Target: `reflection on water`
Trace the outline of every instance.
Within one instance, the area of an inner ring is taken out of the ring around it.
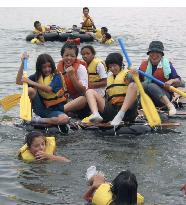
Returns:
[[[179,189],[180,184],[186,182],[186,174],[185,176],[186,165],[185,161],[186,155],[185,123],[184,119],[174,119],[183,124],[173,132],[169,131],[139,136],[101,136],[92,131],[81,131],[73,132],[68,136],[58,136],[57,145],[57,154],[62,155],[66,155],[73,161],[69,164],[60,163],[58,162],[26,163],[17,159],[16,154],[18,149],[22,146],[26,132],[25,130],[15,127],[12,122],[19,117],[19,107],[15,107],[7,113],[0,111],[0,204],[5,205],[9,205],[13,204],[22,205],[66,204],[79,205],[85,204],[82,195],[86,189],[85,172],[90,165],[95,165],[106,174],[108,180],[112,180],[122,169],[129,169],[136,174],[139,186],[139,190],[145,197],[146,204],[155,204],[184,205],[186,201]],[[116,40],[119,36],[125,39],[128,52],[132,60],[135,68],[139,65],[142,59],[146,58],[146,52],[150,41],[155,40],[162,40],[164,43],[166,56],[170,58],[180,74],[186,79],[185,63],[186,55],[186,17],[185,19],[186,8],[91,8],[91,12],[95,19],[96,27],[107,26],[109,31]],[[74,24],[78,24],[82,12],[82,8],[50,8],[50,15],[46,15],[48,8],[0,8],[0,41],[1,45],[0,54],[0,68],[1,72],[0,85],[0,98],[9,94],[22,92],[21,87],[15,85],[15,77],[20,64],[20,54],[24,51],[30,53],[28,74],[34,73],[35,67],[35,62],[38,55],[42,53],[49,53],[54,59],[56,63],[61,59],[60,50],[63,44],[60,42],[46,42],[46,44],[41,46],[37,46],[25,41],[25,37],[29,34],[35,20],[39,20],[46,24],[54,24],[66,27],[69,27]],[[104,59],[111,52],[120,51],[117,41],[113,46],[106,46],[95,43],[90,43],[94,46],[98,56]],[[86,44],[83,42],[80,46],[80,48]],[[9,121],[3,124],[2,120]]]

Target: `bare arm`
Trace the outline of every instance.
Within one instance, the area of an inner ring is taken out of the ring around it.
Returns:
[[[90,81],[89,85],[89,88],[99,88],[106,87],[107,83],[107,79],[105,78],[102,79],[98,82],[93,82],[91,83]]]
[[[16,80],[16,84],[21,85],[23,84],[22,80],[23,72],[23,61],[22,61],[19,69],[17,75]]]

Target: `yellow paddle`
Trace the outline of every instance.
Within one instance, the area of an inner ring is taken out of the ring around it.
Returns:
[[[23,120],[31,121],[31,104],[30,99],[28,95],[28,85],[27,83],[23,83],[23,94],[21,95],[20,104],[20,118],[25,119]],[[27,74],[27,68],[28,60],[26,59],[24,59],[24,68],[23,77],[27,78],[28,77]]]
[[[147,119],[150,126],[153,127],[154,127],[161,124],[161,120],[158,113],[156,108],[153,102],[150,97],[146,94],[140,81],[139,78],[138,74],[136,73],[137,74],[133,74],[133,78],[139,90],[141,97],[141,104],[145,115]],[[123,39],[119,38],[118,40],[122,50],[124,54],[128,64],[128,68],[130,69],[132,65],[131,60],[130,60],[126,50],[125,47]]]
[[[7,111],[18,104],[20,102],[21,94],[14,94],[7,96],[0,100],[0,104],[3,108],[6,112]]]

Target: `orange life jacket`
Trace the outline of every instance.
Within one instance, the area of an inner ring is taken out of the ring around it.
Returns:
[[[165,78],[164,75],[163,68],[157,68],[155,72],[152,74],[153,76],[161,81],[165,82],[169,80]],[[144,71],[142,72],[146,72],[146,70],[148,65],[148,61],[146,59],[145,62],[144,60],[140,66],[140,70]]]
[[[73,99],[79,96],[79,93],[74,86],[71,80],[66,73],[64,69],[64,61],[62,60],[60,60],[57,66],[57,70],[61,72],[64,78],[66,86],[67,92],[69,93],[70,97],[74,98]],[[86,62],[82,61],[78,59],[76,59],[73,65],[72,65],[75,71],[75,75],[78,80],[77,71],[77,70],[80,64],[84,65],[86,68],[87,66]]]

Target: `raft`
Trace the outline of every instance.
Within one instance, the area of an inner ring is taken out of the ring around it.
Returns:
[[[80,42],[93,42],[94,40],[93,36],[90,35],[86,33],[80,32],[66,32],[62,33],[58,32],[48,32],[50,33],[45,33],[43,34],[44,36],[45,41],[58,41],[63,42],[67,41],[68,38],[80,38]],[[38,35],[36,34],[30,33],[32,34],[30,34],[26,36],[26,41],[30,41]]]

